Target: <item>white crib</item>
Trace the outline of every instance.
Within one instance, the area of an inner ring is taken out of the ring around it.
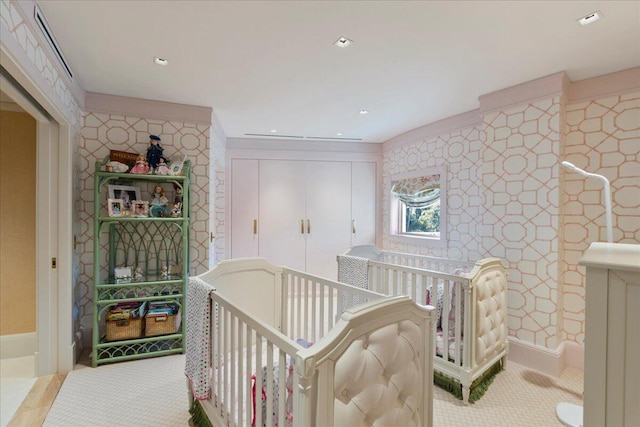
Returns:
[[[391,297],[271,264],[261,258],[247,258],[222,262],[204,274],[190,279],[187,301],[187,376],[194,423],[217,426],[332,426],[379,425],[432,426],[433,336],[435,313],[433,308],[420,307],[407,297]],[[300,339],[314,343],[308,348]]]
[[[489,370],[493,371],[506,367],[508,348],[507,304],[507,268],[499,258],[488,258],[474,263],[410,254],[382,251],[372,245],[360,245],[337,257],[339,266],[339,281],[388,295],[407,295],[420,305],[431,304],[437,306],[436,321],[436,339],[434,369],[441,374],[437,379],[443,380],[447,388],[455,387],[455,382],[460,383],[463,402],[468,404],[473,382]]]

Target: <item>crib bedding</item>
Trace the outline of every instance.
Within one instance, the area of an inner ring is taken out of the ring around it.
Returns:
[[[434,308],[418,306],[407,297],[389,297],[270,264],[263,259],[225,260],[199,278],[210,287],[202,287],[202,293],[208,293],[208,309],[197,310],[209,318],[209,329],[200,327],[188,337],[186,374],[188,378],[192,417],[195,424],[258,426],[315,426],[390,425],[386,419],[402,420],[402,425],[428,427],[432,426],[432,371],[435,340],[429,336],[435,325]],[[261,295],[259,312],[266,316],[274,314],[275,318],[253,316],[249,306],[242,306],[224,296],[228,288],[241,295],[240,286],[248,286],[253,290],[245,293]],[[199,293],[190,289],[187,295],[187,307],[197,306],[190,299]],[[410,362],[413,370],[424,375],[409,375],[403,370]],[[293,283],[299,300],[289,298]],[[275,291],[274,298],[265,297],[267,287]],[[344,295],[348,295],[348,310],[343,312]],[[201,338],[206,345],[194,345]],[[364,302],[353,306],[355,298]],[[310,289],[319,284],[326,288]],[[196,385],[206,384],[200,391]]]
[[[245,372],[251,373],[250,384],[243,384],[243,388],[236,388],[237,393],[233,399],[234,408],[242,408],[241,413],[229,409],[224,418],[234,419],[235,425],[244,425],[246,420],[251,420],[251,425],[255,425],[257,409],[262,412],[262,424],[267,426],[267,408],[266,401],[268,393],[273,395],[273,407],[278,409],[280,394],[279,381],[280,375],[280,352],[278,348],[272,347],[270,352],[266,345],[261,346],[261,356],[257,358],[257,345],[253,344],[249,353],[249,348],[244,347],[240,353],[234,353],[214,358],[214,363],[212,367],[212,377],[219,378],[226,383],[226,387],[219,387],[229,393],[232,383],[237,384],[237,380],[244,377]],[[285,372],[284,372],[286,388],[285,397],[286,421],[283,425],[279,423],[277,411],[271,413],[274,426],[291,426],[293,421],[292,401],[294,360],[285,355],[284,360]],[[271,373],[272,381],[269,387],[269,364],[272,364]],[[213,390],[213,398],[218,399],[218,390]],[[236,363],[232,363],[232,360],[239,360],[243,362],[241,366]],[[220,401],[228,402],[231,400],[229,395]],[[247,361],[249,361],[251,367],[247,368]]]

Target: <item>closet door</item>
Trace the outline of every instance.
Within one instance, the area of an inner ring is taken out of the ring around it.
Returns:
[[[233,159],[231,163],[231,258],[250,257],[257,257],[259,253],[258,238],[257,230],[260,225],[258,219],[259,182],[258,181],[259,161],[251,159]]]
[[[376,216],[377,198],[376,187],[377,179],[375,162],[353,162],[352,168],[351,209],[352,220],[351,241],[351,245],[372,244],[376,244]]]
[[[336,256],[344,252],[349,248],[351,231],[351,162],[315,162],[306,162],[306,180],[307,184],[306,193],[306,219],[305,225],[306,241],[306,272],[337,280],[337,265]]]
[[[260,186],[259,209],[260,213],[259,228],[259,256],[267,259],[272,263],[279,266],[284,266],[305,271],[305,230],[302,225],[306,226],[305,217],[305,162],[280,160],[260,160],[259,175]]]

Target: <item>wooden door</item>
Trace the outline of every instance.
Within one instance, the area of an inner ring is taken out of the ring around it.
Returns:
[[[259,160],[259,183],[260,187],[259,204],[259,255],[274,264],[305,271],[305,232],[300,221],[306,220],[305,209],[305,162],[299,161],[277,160]]]
[[[306,221],[305,225],[306,237],[306,272],[337,280],[337,265],[336,256],[346,251],[349,247],[351,239],[351,162],[335,162],[311,161],[306,163]]]
[[[259,257],[259,243],[258,239],[259,215],[259,161],[254,159],[232,159],[231,165],[231,258],[252,257]]]
[[[376,217],[377,197],[376,186],[377,188],[376,162],[353,162],[352,167],[351,208],[352,222],[351,245],[372,244],[376,244]]]

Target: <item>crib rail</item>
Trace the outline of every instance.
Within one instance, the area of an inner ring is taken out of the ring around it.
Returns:
[[[384,298],[385,295],[370,290],[357,288],[296,270],[283,268],[282,293],[281,308],[282,306],[281,332],[294,340],[301,338],[310,342],[316,342],[326,334],[335,324],[343,312],[355,305]]]
[[[457,269],[462,269],[467,272],[471,271],[475,263],[470,262],[454,260],[443,258],[428,256],[402,253],[387,251],[381,251],[382,261],[398,265],[425,269],[428,270],[453,273]]]
[[[211,385],[214,403],[226,425],[231,426],[266,426],[273,427],[275,423],[271,414],[277,413],[278,420],[287,420],[287,380],[289,376],[289,367],[296,354],[302,347],[262,321],[251,317],[218,293],[212,292],[211,299],[214,314],[211,319],[212,369],[212,378]],[[298,381],[295,375],[291,375],[293,391],[298,390]],[[276,398],[273,384],[277,384],[278,393],[276,406]],[[265,405],[268,416],[263,417],[262,405]],[[294,405],[297,399],[297,391],[293,395]],[[278,365],[277,379],[274,369]],[[284,426],[286,422],[280,421],[279,425]],[[262,385],[266,379],[266,390]],[[266,359],[262,358],[265,349]]]
[[[431,295],[431,305],[436,305],[439,289],[442,288],[443,302],[443,308],[455,307],[455,317],[451,320],[448,315],[442,314],[442,321],[440,329],[443,335],[442,344],[442,350],[438,357],[447,358],[458,366],[469,367],[473,362],[472,346],[462,346],[463,336],[470,336],[472,309],[463,310],[464,300],[472,302],[471,295],[472,290],[469,278],[415,267],[402,266],[370,260],[368,264],[369,285],[371,290],[378,293],[391,296],[398,296],[403,295],[410,296],[413,301],[420,305],[427,305],[429,291]]]

